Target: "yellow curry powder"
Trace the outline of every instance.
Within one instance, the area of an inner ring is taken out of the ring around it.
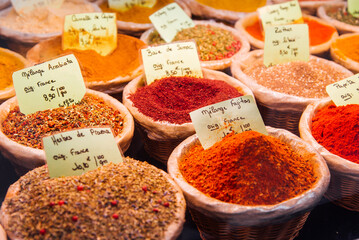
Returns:
[[[216,9],[220,9],[233,11],[240,12],[251,12],[256,11],[256,9],[265,5],[266,4],[266,0],[259,0],[255,1],[251,0],[243,0],[239,1],[227,0],[198,0],[196,1],[202,4]]]
[[[156,4],[151,8],[136,6],[135,6],[128,10],[123,12],[120,12],[109,8],[108,3],[107,1],[104,1],[100,6],[103,12],[115,12],[118,20],[126,22],[143,23],[151,23],[149,16],[151,15],[162,8],[171,3],[175,1],[172,0],[157,0]]]
[[[352,36],[343,38],[339,38],[334,41],[332,45],[333,49],[337,49],[336,52],[340,57],[344,59],[349,58],[355,61],[359,62],[359,35],[354,35]]]
[[[8,87],[13,85],[12,77],[12,73],[25,67],[25,63],[17,57],[12,55],[12,54],[6,52],[0,51],[0,90],[3,90]]]

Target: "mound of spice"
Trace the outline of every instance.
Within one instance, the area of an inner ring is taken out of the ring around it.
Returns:
[[[100,8],[101,8],[103,12],[115,12],[116,14],[117,20],[136,23],[143,24],[151,23],[149,16],[151,15],[162,8],[171,3],[175,1],[173,0],[156,0],[156,4],[151,8],[138,6],[135,6],[126,11],[117,11],[113,9],[109,8],[108,2],[104,1],[100,4]]]
[[[189,113],[199,108],[243,95],[236,88],[221,80],[214,80],[190,77],[170,77],[166,78],[160,79],[151,84],[138,89],[134,94],[130,95],[129,99],[133,102],[134,105],[140,112],[156,121],[164,121],[177,124],[183,124],[191,121]]]
[[[162,239],[169,225],[180,221],[176,215],[181,207],[177,201],[178,192],[174,187],[159,170],[149,164],[126,158],[122,164],[109,164],[79,176],[56,178],[50,179],[46,165],[35,169],[19,179],[18,183],[20,188],[13,197],[5,199],[1,210],[3,215],[2,222],[6,218],[5,230],[11,233],[19,239]]]
[[[254,131],[248,131],[238,134],[231,133],[208,149],[204,150],[201,145],[197,145],[191,148],[178,165],[183,176],[187,182],[203,193],[209,196],[225,202],[251,206],[256,205],[269,205],[276,204],[294,197],[310,189],[316,181],[314,171],[309,159],[304,158],[299,154],[293,151],[291,147],[285,143],[273,137],[264,135]]]
[[[264,66],[262,58],[259,58],[249,66],[242,71],[259,84],[271,90],[295,96],[310,98],[320,98],[327,97],[326,88],[327,85],[338,81],[348,74],[343,72],[343,70],[338,69],[328,64],[324,64],[323,61],[319,61],[315,58],[310,58],[309,62],[291,62],[280,64],[270,67]]]
[[[61,55],[74,54],[79,62],[82,74],[86,82],[96,82],[112,80],[120,76],[123,77],[130,75],[141,65],[139,57],[139,50],[145,46],[144,42],[136,38],[118,33],[117,42],[117,47],[113,52],[106,56],[102,56],[95,51],[91,50],[78,50],[72,49],[62,50],[61,38],[50,40],[49,45],[44,44],[39,50],[39,61],[43,62]]]
[[[333,42],[331,48],[339,50],[334,53],[337,54],[344,59],[349,58],[354,61],[359,62],[359,34],[355,35],[343,37],[338,38]]]
[[[353,104],[342,106],[336,106],[331,104],[319,110],[312,120],[312,134],[315,139],[330,152],[343,158],[359,164],[359,128],[358,124],[359,120],[359,105]]]
[[[11,110],[2,124],[2,131],[7,137],[16,142],[34,148],[42,149],[42,139],[46,134],[50,134],[61,131],[66,131],[78,128],[101,126],[111,126],[114,132],[115,136],[119,135],[122,131],[124,122],[119,111],[106,104],[104,100],[94,95],[86,94],[80,103],[67,107],[41,111],[26,116],[22,113],[21,113],[18,106]]]
[[[308,24],[309,34],[309,38],[310,46],[314,46],[322,44],[328,42],[336,31],[336,29],[335,28],[331,26],[325,25],[316,20],[310,19],[312,18],[303,17],[304,23]],[[259,20],[258,18],[253,24],[246,27],[245,30],[252,36],[257,39],[261,41],[264,41],[264,36],[262,32]]]
[[[247,0],[236,1],[230,0],[223,0],[219,1],[215,0],[195,0],[200,3],[216,9],[221,9],[233,11],[238,12],[251,12],[256,11],[256,9],[265,5],[267,1],[263,0],[259,0],[255,1]]]
[[[354,17],[354,16],[349,13],[346,7],[332,7],[328,6],[326,9],[326,14],[330,17],[336,20],[352,25],[359,26],[359,18]]]
[[[21,69],[25,67],[25,63],[17,57],[12,54],[9,53],[1,50],[1,47],[0,50],[0,90],[4,90],[8,87],[13,85],[12,74],[13,72]]]
[[[184,29],[178,32],[173,41],[189,40],[192,39],[196,41],[197,47],[199,51],[199,56],[201,61],[215,60],[219,60],[225,58],[229,58],[239,51],[241,47],[241,43],[231,32],[219,27],[208,25],[196,25],[195,27],[191,28]],[[149,37],[149,44],[155,44],[166,43],[155,30]]]

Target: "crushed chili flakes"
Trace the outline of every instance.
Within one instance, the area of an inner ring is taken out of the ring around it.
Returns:
[[[20,111],[18,106],[11,110],[2,124],[2,130],[5,135],[14,141],[27,146],[35,148],[42,149],[42,139],[45,135],[61,131],[66,131],[78,128],[101,126],[111,126],[115,135],[119,135],[123,128],[123,119],[119,111],[106,104],[104,100],[94,95],[86,94],[80,103],[64,108],[59,108],[37,112],[26,116],[22,113]]]
[[[179,165],[180,170],[187,182],[205,194],[225,202],[251,206],[256,205],[269,205],[276,204],[296,196],[310,189],[312,185],[316,182],[315,174],[310,160],[293,151],[290,146],[276,138],[253,131],[249,131],[238,134],[231,133],[211,147],[205,150],[199,145],[193,146],[183,158]]]
[[[170,224],[180,221],[176,216],[178,209],[183,207],[178,204],[176,195],[178,192],[174,187],[159,170],[147,163],[125,158],[123,163],[117,164],[110,163],[95,170],[87,172],[80,176],[75,176],[50,179],[46,165],[29,172],[19,179],[20,191],[11,198],[5,198],[1,211],[9,217],[6,231],[10,232],[19,239],[147,239],[162,239],[167,228]],[[79,191],[73,186],[82,184],[92,188],[91,192]],[[52,201],[57,202],[64,198],[69,204],[50,207],[48,203]],[[145,195],[140,187],[146,184],[151,189],[156,189],[157,195],[152,194],[149,190]],[[159,196],[167,202],[171,203],[168,208],[156,202]],[[118,203],[115,207],[109,203],[113,199],[117,199]],[[51,186],[50,190],[47,186]]]

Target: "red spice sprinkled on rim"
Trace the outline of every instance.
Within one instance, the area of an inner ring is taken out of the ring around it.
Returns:
[[[115,212],[112,216],[112,218],[117,219],[119,218],[119,215],[116,213]]]
[[[72,221],[76,222],[77,220],[78,222],[78,215],[77,217],[76,215],[72,217]]]
[[[42,235],[45,235],[46,233],[46,229],[42,229],[38,232]]]

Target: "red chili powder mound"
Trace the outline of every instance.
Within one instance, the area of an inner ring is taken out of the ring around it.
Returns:
[[[355,163],[359,163],[359,105],[353,104],[342,106],[336,106],[332,104],[324,108],[320,109],[312,120],[312,134],[315,139],[330,152]]]
[[[144,87],[140,88],[133,94],[129,97],[132,101],[134,105],[140,112],[156,121],[166,121],[171,123],[180,124],[191,122],[189,113],[199,108],[229,99],[242,96],[243,94],[239,92],[236,88],[221,80],[213,80],[190,77],[169,77],[158,80],[151,84]]]

